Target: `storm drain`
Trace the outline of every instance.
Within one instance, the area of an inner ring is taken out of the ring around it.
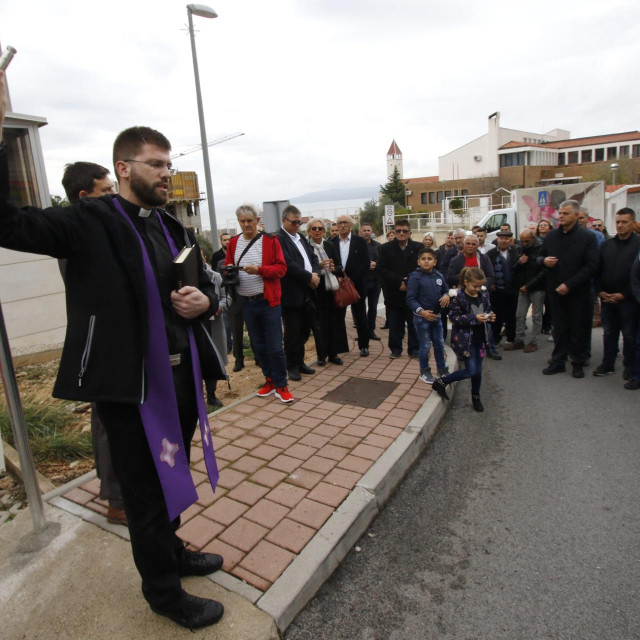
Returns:
[[[327,394],[324,399],[332,402],[360,407],[373,409],[377,407],[398,387],[398,383],[386,381],[382,381],[357,378],[351,378]]]

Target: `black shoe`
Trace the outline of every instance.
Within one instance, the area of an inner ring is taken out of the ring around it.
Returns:
[[[372,332],[369,333],[369,338],[372,340],[376,341],[380,341],[381,339],[380,337],[376,335],[376,333],[372,331]]]
[[[632,367],[625,367],[623,370],[623,379],[627,381],[631,380],[633,371]]]
[[[572,377],[577,378],[584,378],[585,373],[584,375],[583,364],[581,363],[573,363],[572,366]]]
[[[180,597],[172,604],[162,607],[157,607],[150,605],[152,610],[158,614],[167,617],[179,625],[192,630],[205,627],[217,623],[223,615],[224,609],[222,605],[216,601],[198,597],[187,593],[183,591]]]
[[[610,373],[614,373],[615,371],[614,367],[612,367],[602,364],[600,364],[593,372],[593,376],[600,377],[605,376]]]
[[[381,329],[386,330],[388,330],[389,329],[388,324],[386,321],[382,326]]]
[[[368,348],[361,348],[360,351],[360,356],[363,357],[367,357],[369,356],[369,352]]]
[[[390,359],[395,359],[400,358],[402,354],[400,353],[395,352],[391,352],[389,356]]]
[[[326,363],[326,359],[324,358],[320,358],[315,362],[316,366],[324,367]]]
[[[299,370],[297,369],[291,369],[289,370],[288,371],[288,379],[292,381],[300,381],[301,379],[301,375]]]
[[[300,367],[299,371],[303,374],[308,375],[314,374],[315,370],[312,368],[303,363]]]
[[[483,406],[479,395],[472,395],[472,405],[474,410],[478,412],[482,412],[484,411],[484,407]]]
[[[214,396],[213,398],[209,398],[207,401],[208,408],[212,411],[215,411],[223,407],[223,403],[218,398]]]
[[[215,554],[189,551],[185,548],[179,553],[179,574],[181,577],[188,576],[206,576],[220,569],[223,564],[223,560],[222,556]]]
[[[624,388],[630,390],[636,390],[640,389],[640,380],[633,378],[624,384]]]
[[[343,361],[340,357],[336,356],[332,357],[329,357],[328,360],[331,363],[337,365],[343,365]]]
[[[550,365],[541,372],[545,375],[553,375],[559,373],[567,371],[565,365],[563,362],[558,362],[554,363],[553,360]]]
[[[410,358],[414,359],[418,359],[419,357],[419,353],[417,352],[410,352],[409,355]]]
[[[233,368],[233,372],[237,372],[241,371],[244,367],[244,366],[243,362],[236,361]]]
[[[502,360],[502,356],[500,356],[495,350],[493,351],[488,351],[487,356],[490,359],[498,361]]]
[[[446,385],[442,379],[439,377],[435,379],[432,385],[432,389],[436,391],[441,398],[445,400],[449,400],[449,397],[446,391]]]

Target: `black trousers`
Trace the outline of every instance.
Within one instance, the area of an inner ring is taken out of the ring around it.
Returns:
[[[139,414],[138,405],[102,402],[96,404],[98,414],[107,432],[114,470],[122,491],[125,512],[127,517],[134,561],[142,579],[142,594],[152,606],[161,607],[174,601],[182,591],[179,573],[179,559],[184,547],[182,540],[175,534],[181,522],[179,518],[170,522],[161,486]],[[180,365],[172,368],[177,398],[184,447],[189,459],[191,442],[197,422],[197,408],[190,360],[187,356]]]
[[[407,350],[410,355],[415,354],[417,355],[419,350],[419,343],[413,320],[413,313],[407,305],[403,307],[386,306],[387,318],[389,326],[389,331],[388,346],[391,352],[397,354],[401,354],[403,349],[402,343],[405,335],[405,324],[408,335],[408,341]]]
[[[315,312],[315,306],[311,300],[307,300],[303,306],[289,307],[282,307],[283,329],[284,327],[283,341],[287,370],[298,370],[304,363],[305,345],[310,336],[312,324],[311,317]]]
[[[358,287],[357,290],[361,297],[357,302],[351,305],[351,310],[353,319],[356,325],[358,345],[360,349],[368,348],[370,339],[369,336],[369,330],[367,322],[366,307],[365,303],[366,297],[364,290],[364,287]]]
[[[369,333],[375,332],[377,313],[377,307],[381,291],[381,287],[377,279],[373,278],[365,280],[364,289],[366,300],[366,308],[367,324]]]
[[[513,342],[515,338],[516,320],[516,313],[518,297],[518,292],[499,290],[495,290],[490,293],[490,297],[492,309],[496,316],[495,322],[491,324],[495,344],[500,343],[502,329],[505,328],[506,337],[508,342]]]
[[[553,362],[565,362],[568,355],[573,363],[582,364],[587,360],[590,350],[592,315],[592,304],[590,290],[584,292],[572,293],[562,296],[553,291],[549,291],[549,304],[553,328],[552,333],[555,345],[552,354]]]
[[[244,321],[242,313],[242,303],[240,299],[235,298],[227,312],[231,328],[233,344],[232,351],[236,362],[243,363],[244,358],[243,347],[244,340],[243,336],[244,328]]]

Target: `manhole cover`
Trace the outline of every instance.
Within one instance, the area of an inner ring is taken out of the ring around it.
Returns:
[[[399,384],[394,382],[373,380],[358,378],[351,378],[327,394],[324,399],[332,402],[374,409],[379,406],[396,388]]]

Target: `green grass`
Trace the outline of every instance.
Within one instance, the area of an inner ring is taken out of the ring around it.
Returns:
[[[78,419],[62,405],[54,404],[45,405],[34,403],[23,397],[23,410],[33,457],[36,462],[65,461],[92,456],[92,447],[90,433],[83,433],[77,429]],[[0,431],[4,440],[14,447],[14,440],[7,405],[0,405]]]

